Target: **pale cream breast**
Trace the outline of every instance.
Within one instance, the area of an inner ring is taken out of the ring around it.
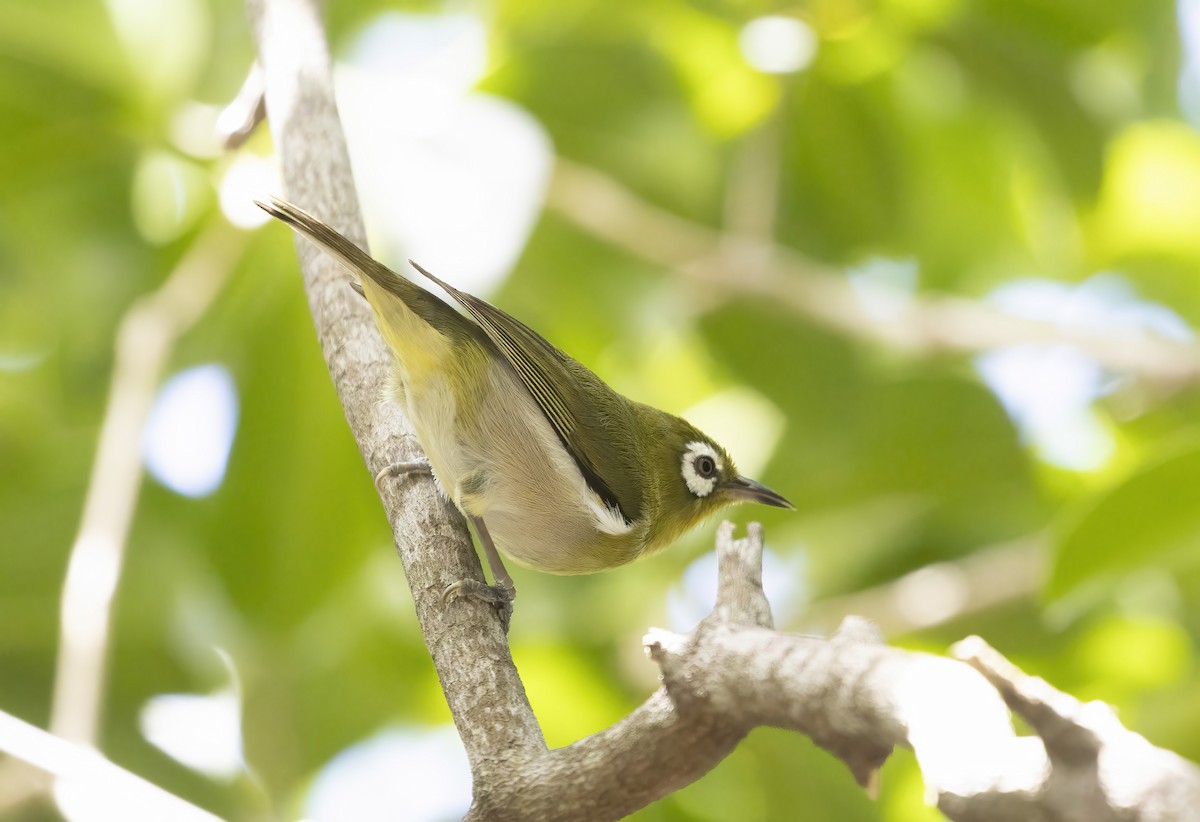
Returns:
[[[483,518],[498,549],[516,561],[538,570],[555,573],[585,573],[619,565],[638,557],[643,547],[645,528],[628,525],[617,511],[609,509],[587,485],[581,473],[528,392],[506,365],[494,360],[475,400],[481,407],[468,414],[459,414],[453,390],[444,375],[431,376],[405,392],[407,410],[443,490],[464,513]]]

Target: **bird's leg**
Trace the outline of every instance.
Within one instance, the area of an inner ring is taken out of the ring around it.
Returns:
[[[448,586],[443,593],[443,601],[454,597],[467,596],[481,600],[493,605],[499,614],[503,628],[507,634],[513,610],[512,604],[516,594],[515,586],[505,567],[482,518],[471,516],[470,519],[474,526],[484,550],[494,581],[494,585],[487,585],[472,579],[461,580]]]
[[[501,558],[491,538],[483,519],[479,517],[470,517],[482,541],[495,584],[509,592],[508,597],[510,601],[515,597],[515,586],[503,563]]]
[[[378,492],[382,493],[382,483],[389,478],[432,473],[429,461],[424,458],[409,461],[394,463],[387,466],[375,476],[374,482]]]
[[[471,579],[460,580],[447,587],[442,596],[444,601],[461,596],[467,596],[485,601],[496,608],[506,634],[508,629],[513,609],[512,603],[515,597],[515,586],[505,567],[482,518],[469,516],[483,546],[494,581],[493,586]],[[389,478],[432,473],[428,459],[422,458],[412,461],[395,463],[387,466],[375,476],[375,486],[382,493],[382,483]]]

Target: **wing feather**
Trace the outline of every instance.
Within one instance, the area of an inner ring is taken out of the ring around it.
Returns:
[[[479,325],[530,393],[591,488],[609,509],[616,511],[630,525],[641,513],[641,495],[636,492],[636,473],[606,428],[603,417],[594,406],[599,402],[612,410],[624,407],[620,397],[597,377],[517,319],[481,299],[452,287],[410,260],[414,268],[448,292]],[[568,390],[573,385],[585,390]]]

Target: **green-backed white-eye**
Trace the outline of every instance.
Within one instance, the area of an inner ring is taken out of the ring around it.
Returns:
[[[417,270],[444,289],[465,309],[466,315],[375,260],[331,227],[290,203],[274,197],[259,207],[301,232],[352,271],[360,279],[356,285],[374,310],[380,332],[395,354],[398,400],[414,427],[429,462],[397,465],[379,477],[429,467],[442,491],[473,524],[492,568],[495,587],[466,581],[450,586],[446,594],[472,594],[499,605],[504,618],[515,591],[496,550],[533,569],[558,574],[579,574],[613,568],[660,549],[720,507],[745,500],[790,509],[783,496],[739,474],[725,449],[683,419],[620,395],[587,369],[510,315],[469,294],[455,289],[413,263]]]

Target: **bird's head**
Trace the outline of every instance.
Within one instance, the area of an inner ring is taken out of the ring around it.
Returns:
[[[792,510],[792,504],[780,494],[756,481],[739,474],[732,458],[721,445],[686,421],[676,417],[669,417],[652,448],[654,462],[652,474],[657,493],[656,524],[665,540],[672,539],[718,509],[735,503],[754,502]]]

